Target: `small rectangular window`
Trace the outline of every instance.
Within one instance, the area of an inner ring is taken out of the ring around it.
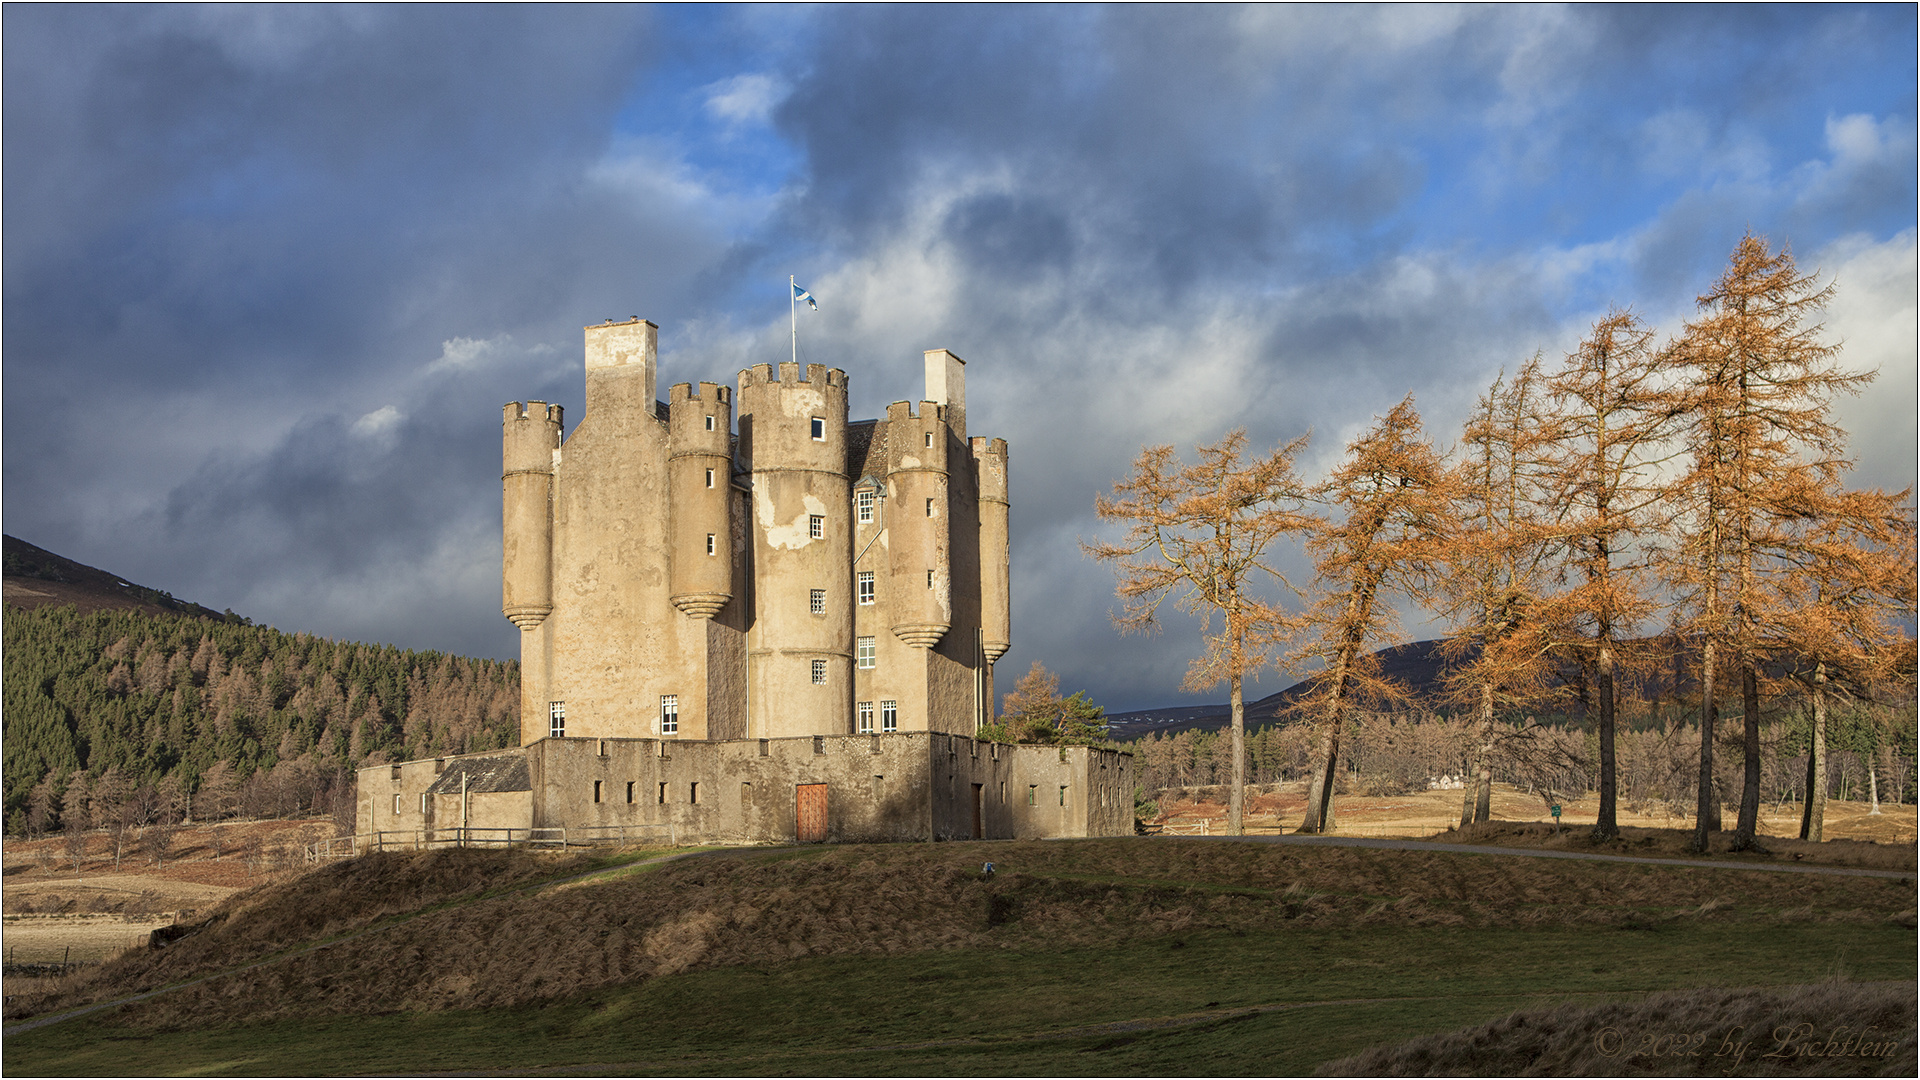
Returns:
[[[677,695],[663,695],[660,699],[660,730],[662,735],[675,735],[678,731],[678,708]]]
[[[402,795],[396,793],[393,798],[393,814],[397,816],[402,813]]]
[[[930,518],[935,516],[935,500],[928,497],[925,501],[925,516]]]
[[[896,733],[898,729],[898,713],[896,700],[882,700],[881,705],[882,733]]]
[[[715,487],[715,473],[713,469],[705,469],[705,484],[706,488],[711,489]]]
[[[826,442],[826,422],[824,417],[812,417],[811,422],[811,436],[814,441]]]
[[[856,733],[861,734],[873,734],[873,703],[869,701],[857,702],[856,711]]]
[[[707,555],[712,556],[716,554],[716,534],[706,534],[706,551]]]
[[[565,707],[563,701],[550,702],[549,712],[550,718],[550,737],[558,738],[565,737]]]
[[[1059,805],[1063,807],[1066,806],[1067,786],[1063,785],[1059,789]]]
[[[934,570],[928,569],[926,572],[926,584],[928,589],[934,589]]]
[[[825,615],[825,590],[819,589],[812,589],[809,594],[809,610],[812,615]]]
[[[704,417],[705,423],[705,430],[711,431],[715,429],[716,417],[709,414]]]
[[[874,491],[864,489],[856,493],[857,521],[863,524],[872,523],[874,519]]]
[[[699,801],[699,786],[698,782],[691,782],[689,792],[689,802],[696,805]]]
[[[925,433],[924,440],[925,447],[930,448],[934,446],[934,434],[930,431]]]
[[[602,801],[602,793],[603,781],[599,780],[593,780],[593,802],[597,804]]]
[[[856,647],[856,653],[857,667],[861,669],[873,669],[876,665],[876,639],[872,636],[862,636],[857,638]]]
[[[857,574],[858,603],[862,605],[873,605],[875,601],[875,573],[870,571],[862,571]]]
[[[1028,799],[1027,803],[1030,807],[1037,805],[1037,785],[1029,785]]]
[[[402,777],[402,765],[396,764],[391,766],[390,775],[391,780],[395,782],[401,781]]]
[[[422,815],[427,814],[430,808],[430,795],[426,793],[422,793],[420,797],[420,808]]]
[[[810,669],[811,673],[811,682],[816,685],[824,685],[827,681],[827,665],[825,660],[816,659],[811,661]]]
[[[625,798],[626,803],[630,805],[635,803],[636,799],[635,789],[637,783],[630,781],[626,783]]]
[[[608,742],[605,738],[598,740],[598,756],[604,758],[608,756]]]
[[[824,517],[819,515],[809,515],[809,537],[813,539],[824,539]]]
[[[999,802],[1004,806],[1007,802],[1007,786],[1005,781],[999,782]]]
[[[664,805],[667,801],[667,793],[668,785],[664,782],[658,783],[658,803]]]

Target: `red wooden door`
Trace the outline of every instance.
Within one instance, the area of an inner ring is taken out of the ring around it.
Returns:
[[[827,838],[827,784],[822,784],[797,785],[796,834],[798,842],[824,842]]]

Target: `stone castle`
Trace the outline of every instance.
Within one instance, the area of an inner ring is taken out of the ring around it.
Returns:
[[[521,747],[361,770],[358,832],[486,840],[511,831],[667,831],[679,842],[920,839],[1116,835],[1132,832],[1131,755],[1085,748],[1015,747],[974,739],[994,715],[994,664],[1010,647],[1007,443],[967,434],[964,361],[946,349],[925,352],[925,400],[893,403],[882,420],[848,421],[847,374],[815,364],[758,365],[739,372],[737,386],[681,383],[657,400],[657,326],[637,319],[585,328],[586,416],[566,435],[561,406],[535,401],[504,406],[502,613],[522,631]]]

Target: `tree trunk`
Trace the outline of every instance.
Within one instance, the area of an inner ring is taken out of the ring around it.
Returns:
[[[1869,815],[1880,815],[1882,812],[1880,808],[1877,790],[1877,768],[1874,753],[1870,752],[1866,757],[1866,766],[1869,783],[1870,803]]]
[[[1462,826],[1489,820],[1491,765],[1490,761],[1493,717],[1493,688],[1489,681],[1480,687],[1478,711],[1479,744],[1467,776],[1463,776]]]
[[[1304,833],[1330,833],[1335,828],[1335,810],[1332,793],[1336,783],[1335,769],[1338,758],[1342,709],[1336,706],[1334,718],[1327,723],[1316,750],[1316,760],[1309,780],[1307,808],[1300,831]]]
[[[1761,778],[1760,710],[1757,676],[1749,657],[1743,657],[1742,672],[1743,719],[1743,751],[1744,767],[1741,799],[1732,851],[1763,850],[1756,838]]]
[[[1809,751],[1808,778],[1800,839],[1822,842],[1826,778],[1826,706],[1824,694],[1825,672],[1823,663],[1816,663],[1812,690],[1813,720]]]
[[[1719,826],[1719,804],[1713,776],[1714,729],[1717,712],[1715,677],[1717,660],[1715,643],[1709,638],[1704,645],[1700,679],[1702,691],[1700,727],[1700,766],[1696,813],[1696,831],[1690,846],[1694,852],[1705,853],[1709,847],[1709,834]]]
[[[1599,805],[1596,823],[1591,835],[1595,841],[1609,841],[1618,837],[1617,812],[1617,785],[1615,743],[1615,695],[1611,643],[1602,638],[1597,659],[1598,733],[1600,764]]]
[[[1245,740],[1242,677],[1236,672],[1230,678],[1231,744],[1232,760],[1228,831],[1229,835],[1238,836],[1243,834],[1243,822],[1245,775]]]

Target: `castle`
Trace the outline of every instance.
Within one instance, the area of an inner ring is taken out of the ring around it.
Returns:
[[[1131,755],[1097,749],[1008,746],[974,739],[994,714],[994,664],[1010,647],[1007,443],[967,434],[964,361],[946,349],[925,352],[925,400],[891,404],[884,419],[849,422],[846,373],[818,364],[759,365],[739,372],[737,386],[681,383],[657,400],[657,325],[640,319],[585,327],[586,414],[567,435],[561,406],[535,401],[504,406],[502,613],[520,629],[522,672],[520,748],[361,769],[358,832],[487,838],[514,831],[666,830],[678,842],[927,839],[1107,835],[1132,832]]]

